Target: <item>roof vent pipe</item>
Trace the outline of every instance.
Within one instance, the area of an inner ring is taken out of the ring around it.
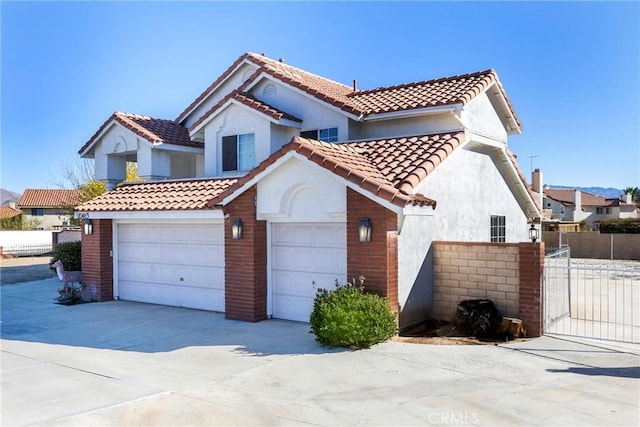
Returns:
[[[277,60],[281,63],[284,63],[285,62],[284,58],[279,58],[279,60]]]
[[[353,79],[353,91],[356,92],[358,91],[357,86],[357,80],[355,79]]]

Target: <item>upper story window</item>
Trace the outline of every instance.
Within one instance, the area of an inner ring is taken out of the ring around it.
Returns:
[[[596,214],[600,215],[603,214],[603,208],[601,207],[596,207]]]
[[[245,134],[226,136],[222,137],[222,172],[237,171],[247,171],[255,167],[255,133]]]
[[[44,216],[44,209],[42,208],[32,208],[31,211],[31,216]]]
[[[506,242],[506,216],[500,216],[492,215],[490,225],[490,234],[491,242]]]
[[[301,131],[300,136],[304,138],[315,139],[320,141],[329,142],[338,142],[338,127],[333,127],[335,128],[330,128],[315,130]]]

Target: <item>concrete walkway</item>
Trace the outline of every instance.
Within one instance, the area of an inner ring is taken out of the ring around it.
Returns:
[[[574,342],[549,336],[508,345],[442,346],[388,342],[360,352],[324,348],[316,344],[307,324],[274,320],[254,324],[225,320],[223,315],[209,312],[120,301],[64,306],[53,304],[60,281],[52,279],[2,286],[1,361],[1,425],[207,425],[543,425],[638,425],[640,421],[640,350],[635,346],[612,348],[604,343]]]

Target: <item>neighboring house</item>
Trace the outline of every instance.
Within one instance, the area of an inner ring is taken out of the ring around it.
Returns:
[[[26,223],[33,222],[35,229],[51,230],[70,226],[72,208],[78,205],[81,200],[81,190],[50,189],[26,189],[18,204]]]
[[[544,188],[544,208],[551,210],[551,220],[557,219],[563,221],[567,221],[580,222],[584,220],[592,227],[596,226],[596,221],[606,219],[629,218],[637,218],[637,205],[631,201],[631,195],[627,194],[615,199],[610,199],[595,195],[575,189],[560,189]]]
[[[543,184],[543,172],[537,169],[532,172],[532,189],[539,203],[543,208],[542,214],[543,228],[549,231],[580,231],[580,222],[584,220],[593,228],[598,220],[622,218],[638,218],[638,207],[632,200],[632,194],[626,194],[614,199],[606,198],[575,189],[553,189]]]
[[[96,159],[96,178],[111,186],[125,178],[125,161],[138,161],[139,176],[155,182],[122,185],[78,207],[77,212],[92,219],[93,235],[83,235],[83,282],[94,289],[99,300],[115,298],[219,311],[233,319],[257,321],[270,317],[308,322],[316,290],[364,275],[366,288],[389,298],[403,327],[428,318],[433,304],[433,271],[431,251],[433,241],[519,242],[528,240],[528,222],[539,220],[539,208],[507,144],[508,135],[521,133],[521,125],[494,70],[369,90],[343,85],[255,53],[242,55],[173,121],[115,112],[80,150],[81,157]]]

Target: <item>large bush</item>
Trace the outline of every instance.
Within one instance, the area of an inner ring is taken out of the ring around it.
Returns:
[[[367,348],[377,343],[385,341],[396,334],[397,329],[395,315],[391,309],[387,299],[374,294],[365,293],[363,285],[365,279],[361,277],[359,285],[349,283],[342,285],[336,282],[336,290],[318,290],[314,303],[314,308],[310,318],[311,332],[315,334],[317,340],[323,345]]]
[[[632,218],[626,218],[622,219],[610,219],[595,221],[597,222],[600,233],[619,233],[636,234],[640,234],[640,219]]]
[[[75,242],[66,242],[57,245],[53,251],[50,265],[54,263],[58,260],[61,260],[65,271],[81,271],[81,241]]]

